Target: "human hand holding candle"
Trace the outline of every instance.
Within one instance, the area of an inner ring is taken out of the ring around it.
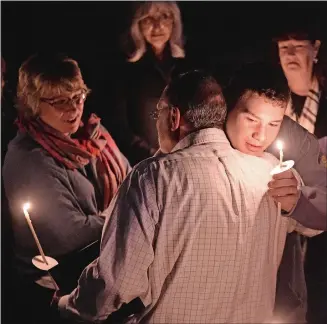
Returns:
[[[300,192],[298,186],[298,182],[294,174],[291,169],[294,165],[294,161],[290,160],[283,162],[283,144],[281,141],[277,141],[277,147],[279,150],[280,157],[279,158],[279,164],[271,171],[272,179],[268,184],[269,189],[268,194],[277,202],[278,208],[278,212],[279,216],[282,210],[289,212],[293,209],[297,202],[300,196]]]
[[[59,263],[54,259],[45,255],[42,247],[36,233],[34,228],[29,214],[28,211],[29,210],[31,205],[28,202],[23,205],[23,212],[29,227],[31,231],[41,257],[41,259],[40,260],[39,256],[35,256],[32,260],[32,264],[33,262],[34,266],[41,270],[48,271]],[[55,290],[59,290],[59,288],[56,282],[49,272],[48,273],[49,277]]]
[[[287,212],[289,212],[294,208],[298,201],[300,197],[301,192],[299,189],[298,181],[293,173],[290,169],[274,175],[272,179],[268,184],[269,189],[268,193],[275,201],[281,205],[281,209]]]

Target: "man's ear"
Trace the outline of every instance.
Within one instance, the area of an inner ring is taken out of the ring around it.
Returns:
[[[170,130],[173,132],[177,130],[180,126],[180,122],[181,116],[179,109],[175,107],[172,107],[170,110],[169,121],[170,119]]]

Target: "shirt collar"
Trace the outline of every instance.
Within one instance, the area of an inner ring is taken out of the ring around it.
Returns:
[[[203,129],[195,131],[189,134],[177,143],[171,152],[174,152],[178,150],[183,149],[189,146],[215,142],[218,143],[228,144],[229,147],[231,147],[226,135],[222,129],[214,128],[205,128],[207,129]]]

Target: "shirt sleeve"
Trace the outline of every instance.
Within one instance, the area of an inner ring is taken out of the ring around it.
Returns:
[[[284,117],[284,120],[278,138],[282,140],[285,144],[284,156],[285,160],[294,160],[296,169],[301,176],[305,185],[301,187],[301,195],[296,207],[290,216],[291,217],[306,227],[319,230],[327,230],[327,168],[321,162],[321,154],[318,141],[315,136],[311,134],[295,122],[288,117]],[[278,158],[278,151],[274,142],[267,150]]]
[[[290,225],[289,223],[288,233],[295,231],[305,236],[310,237],[312,237],[320,234],[324,231],[318,230],[316,230],[308,228],[299,223],[292,219],[290,219]]]
[[[140,298],[144,306],[151,304],[151,291],[149,283],[148,270],[154,259],[153,243],[155,230],[154,216],[158,213],[155,193],[153,184],[144,175],[140,176],[137,172],[132,171],[120,188],[117,195],[110,205],[111,212],[107,219],[103,232],[101,246],[101,252],[99,258],[84,270],[78,282],[78,286],[63,303],[61,307],[64,314],[75,315],[85,320],[98,321],[106,319],[109,315],[120,308],[123,303],[127,304],[136,298]]]

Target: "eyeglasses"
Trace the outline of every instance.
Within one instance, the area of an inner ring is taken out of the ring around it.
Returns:
[[[76,105],[84,103],[87,97],[88,91],[84,90],[80,93],[75,95],[74,97],[70,98],[55,99],[41,98],[40,100],[52,106],[58,110],[64,111],[68,109],[67,108],[72,106],[72,105],[76,106]]]
[[[156,109],[150,113],[150,117],[155,120],[158,120],[160,115],[160,112],[166,108],[169,108],[170,110],[171,106],[167,105],[163,105],[165,106],[162,106]]]
[[[157,22],[161,23],[163,25],[168,25],[172,23],[173,19],[172,15],[168,13],[162,13],[162,14],[155,16],[148,16],[142,19],[141,19],[140,23],[144,26],[147,27],[153,25]]]
[[[156,110],[158,109],[155,110],[150,113],[150,117],[154,120],[158,120],[159,116],[159,114],[160,110]]]

